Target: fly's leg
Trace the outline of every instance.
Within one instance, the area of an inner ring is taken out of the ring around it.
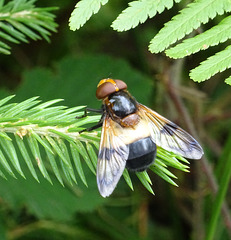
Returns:
[[[91,112],[100,113],[102,114],[101,118],[97,124],[89,128],[84,129],[80,131],[79,130],[79,134],[83,132],[88,132],[96,129],[102,126],[104,117],[104,110],[103,108],[99,109],[85,108],[83,116],[77,117],[75,118],[79,119],[87,116],[87,112]]]
[[[83,133],[84,132],[89,132],[98,128],[102,126],[102,122],[100,122],[95,125],[89,128],[84,129],[80,131],[79,130],[79,134]]]
[[[102,109],[97,109],[89,108],[85,108],[84,110],[84,114],[83,115],[78,117],[78,116],[75,118],[80,119],[85,117],[89,114],[86,112],[93,112],[103,114],[104,110]]]

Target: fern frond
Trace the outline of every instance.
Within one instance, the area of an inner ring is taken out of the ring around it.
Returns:
[[[107,0],[80,0],[76,5],[74,11],[73,11],[69,20],[69,23],[70,29],[74,31],[82,26],[89,20],[92,15],[97,13],[100,9],[102,5],[104,5],[109,1]]]
[[[217,25],[206,31],[192,38],[184,40],[183,42],[179,44],[172,48],[168,49],[165,51],[167,56],[174,58],[181,58],[194,53],[198,52],[198,51],[207,49],[208,47],[218,45],[218,44],[226,41],[226,40],[231,38],[231,16],[229,16],[224,19]]]
[[[142,0],[138,1],[134,1],[129,3],[129,7],[124,10],[123,11],[112,24],[112,28],[115,30],[120,31],[125,31],[136,27],[139,23],[143,23],[147,20],[148,16],[150,18],[154,17],[157,13],[162,13],[166,8],[168,9],[172,8],[173,4],[173,0],[165,0],[161,1],[159,0],[155,1],[151,0]],[[175,2],[179,2],[182,0],[175,0]]]
[[[55,16],[49,12],[58,9],[54,7],[46,8],[36,8],[34,5],[35,0],[12,0],[4,5],[4,1],[1,2],[0,9],[0,39],[4,39],[0,41],[0,53],[6,54],[10,54],[10,47],[5,41],[18,44],[21,42],[28,42],[28,38],[33,40],[37,40],[43,38],[49,42],[49,36],[52,34],[49,32],[55,32],[57,25],[54,21]]]
[[[223,51],[221,51],[219,52],[213,56],[210,57],[206,60],[201,63],[200,66],[197,67],[190,72],[190,76],[193,80],[197,82],[201,82],[206,80],[210,78],[212,76],[219,72],[221,72],[229,68],[231,68],[231,46],[226,47]]]
[[[225,12],[231,12],[231,7],[230,0],[210,0],[212,1],[204,0],[199,0],[190,4],[185,8],[177,15],[172,18],[172,20],[165,24],[165,27],[161,29],[159,33],[152,39],[148,49],[153,53],[157,53],[162,51],[167,48],[178,40],[182,39],[185,35],[190,33],[193,29],[197,29],[202,23],[204,24],[208,22],[209,20],[214,18],[215,16],[223,14]]]
[[[98,131],[78,133],[80,130],[84,129],[86,124],[93,124],[99,121],[101,116],[88,116],[77,120],[75,116],[83,116],[84,105],[72,108],[68,108],[64,106],[51,106],[63,100],[58,99],[42,103],[35,97],[26,100],[20,103],[8,103],[13,96],[8,97],[0,100],[0,176],[6,178],[7,173],[15,178],[17,173],[24,177],[23,169],[25,164],[35,179],[39,182],[38,172],[52,184],[50,174],[53,173],[61,185],[65,186],[65,181],[70,184],[76,184],[77,180],[76,176],[78,175],[83,183],[87,186],[87,181],[82,166],[82,159],[86,164],[93,174],[96,174],[97,158],[96,151],[99,147],[100,136]],[[172,178],[177,178],[166,168],[173,167],[185,171],[188,169],[187,162],[184,158],[168,152],[158,147],[157,156],[155,162],[150,169],[171,184],[176,185]],[[137,173],[137,176],[148,191],[154,194],[150,184],[152,184],[147,172]],[[122,176],[133,191],[132,181],[126,168]]]

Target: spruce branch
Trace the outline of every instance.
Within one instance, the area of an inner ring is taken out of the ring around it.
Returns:
[[[39,40],[43,38],[49,42],[49,37],[51,33],[56,31],[57,24],[54,21],[55,15],[49,12],[57,9],[56,7],[42,8],[36,8],[34,4],[36,0],[12,0],[4,5],[4,1],[1,1],[0,8],[0,53],[6,54],[10,54],[10,50],[11,48],[7,42],[18,44],[21,42],[25,42],[28,43],[28,38],[34,40]]]
[[[52,184],[50,174],[54,174],[62,186],[65,181],[71,184],[76,184],[77,180],[76,176],[78,175],[83,183],[87,186],[87,182],[82,165],[83,159],[86,164],[93,174],[96,174],[97,158],[96,150],[99,148],[100,132],[96,131],[79,133],[83,128],[84,130],[87,124],[94,124],[98,122],[101,116],[88,116],[77,119],[76,116],[83,116],[85,106],[79,106],[70,108],[60,105],[54,106],[52,105],[60,103],[61,99],[57,99],[42,103],[35,97],[26,100],[19,103],[7,103],[15,96],[10,96],[0,100],[0,176],[6,178],[8,174],[16,178],[18,172],[24,179],[26,177],[23,172],[23,160],[36,181],[39,181],[38,172]],[[171,173],[168,167],[172,167],[187,172],[188,167],[186,159],[169,152],[161,148],[158,148],[157,155],[155,162],[149,169],[154,172],[166,181],[173,185],[177,186],[173,179],[177,177]],[[146,171],[136,174],[140,181],[150,192],[154,194],[151,187],[152,183]],[[125,180],[131,189],[133,189],[132,181],[126,168],[123,174]]]

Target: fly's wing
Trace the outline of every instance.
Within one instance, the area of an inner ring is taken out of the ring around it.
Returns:
[[[149,124],[151,131],[151,136],[152,140],[156,143],[156,145],[174,153],[182,155],[184,157],[192,159],[200,159],[203,154],[203,150],[199,144],[192,136],[175,124],[157,113],[149,108],[141,104],[138,105],[140,111],[141,117],[146,118]]]
[[[114,190],[124,170],[129,153],[129,149],[123,141],[120,132],[116,130],[120,127],[118,123],[114,122],[110,117],[106,116],[104,120],[102,128],[100,145],[98,157],[97,170],[97,183],[100,194],[104,197],[109,196]]]

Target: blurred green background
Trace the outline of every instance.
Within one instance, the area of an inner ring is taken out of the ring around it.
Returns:
[[[21,101],[33,96],[39,96],[42,101],[58,98],[64,99],[64,105],[71,107],[81,105],[87,105],[93,108],[98,108],[102,105],[95,97],[96,87],[100,79],[109,77],[123,80],[127,83],[129,90],[136,98],[140,102],[151,107],[161,114],[170,119],[189,131],[191,125],[196,127],[198,136],[213,169],[217,170],[218,178],[223,173],[218,171],[222,167],[219,161],[224,154],[226,141],[229,136],[231,110],[230,105],[230,87],[222,82],[227,73],[219,74],[203,84],[195,84],[188,76],[190,69],[198,65],[200,61],[218,50],[221,46],[212,48],[205,52],[201,52],[182,60],[171,60],[163,54],[153,55],[148,51],[148,43],[163,25],[167,21],[179,11],[180,5],[176,6],[133,30],[122,33],[117,33],[110,28],[110,24],[127,5],[124,1],[118,0],[104,6],[98,14],[93,16],[87,24],[76,32],[69,31],[68,20],[76,2],[71,0],[60,1],[50,0],[37,0],[36,5],[41,7],[50,6],[58,6],[56,21],[59,25],[56,33],[52,34],[50,45],[45,41],[32,41],[28,44],[12,45],[12,54],[8,56],[0,55],[0,98],[16,93],[15,101]],[[88,184],[88,188],[78,181],[78,185],[62,187],[54,177],[53,186],[41,177],[39,184],[28,174],[26,180],[19,176],[17,180],[12,178],[5,180],[0,178],[0,239],[23,240],[95,239],[132,240],[140,239],[171,240],[199,240],[204,238],[213,200],[210,185],[200,161],[190,161],[190,173],[184,173],[174,170],[179,188],[171,186],[155,175],[151,174],[155,196],[151,195],[141,184],[138,179],[131,174],[134,187],[134,193],[130,190],[124,180],[120,181],[116,190],[110,198],[104,199],[98,193],[95,177],[86,166],[85,171]],[[224,240],[229,239],[229,230],[221,216],[215,238]],[[182,105],[178,105],[178,100],[184,105],[183,111],[188,112],[190,124],[180,113]],[[227,204],[230,204],[230,192],[228,192]]]

